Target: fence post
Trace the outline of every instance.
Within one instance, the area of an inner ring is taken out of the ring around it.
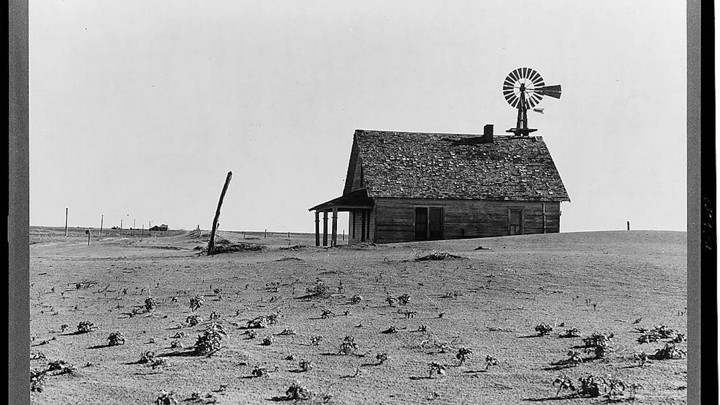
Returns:
[[[208,255],[212,255],[214,250],[214,239],[217,228],[218,220],[220,215],[222,203],[231,179],[232,177],[232,173],[233,172],[229,171],[226,178],[220,197],[214,218],[211,232],[210,239],[208,245]]]

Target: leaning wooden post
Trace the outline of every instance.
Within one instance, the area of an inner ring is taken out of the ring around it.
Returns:
[[[217,228],[217,225],[221,210],[222,203],[231,179],[232,177],[232,172],[230,171],[227,175],[220,197],[217,208],[214,218],[212,228],[208,245],[208,255],[212,255],[214,251],[214,239]]]

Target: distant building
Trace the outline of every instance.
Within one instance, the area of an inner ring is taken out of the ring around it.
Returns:
[[[337,212],[349,212],[349,243],[372,242],[380,243],[546,233],[557,233],[560,229],[560,203],[570,199],[546,145],[541,137],[523,136],[493,136],[493,125],[486,125],[482,135],[402,132],[355,130],[344,190],[342,196],[310,208],[316,216],[316,245],[320,245],[319,214],[323,213],[323,247],[328,245],[328,213],[332,213],[331,246],[337,242]]]
[[[151,231],[167,231],[168,229],[168,225],[164,224],[162,224],[158,226],[157,225],[150,228]]]

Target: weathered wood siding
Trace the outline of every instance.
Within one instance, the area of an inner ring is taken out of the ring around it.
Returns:
[[[349,223],[348,230],[349,228],[348,242],[349,244],[364,243],[374,242],[375,230],[375,216],[371,210],[355,210],[349,212]],[[362,238],[363,225],[362,224],[363,218],[365,218],[365,228],[366,236],[364,240]]]
[[[376,221],[373,217],[375,243],[385,243],[415,240],[415,207],[444,207],[444,239],[502,236],[509,234],[509,209],[522,209],[522,234],[553,233],[559,232],[560,218],[560,202],[483,201],[479,200],[443,200],[378,198],[375,203]],[[543,221],[543,203],[545,212]]]

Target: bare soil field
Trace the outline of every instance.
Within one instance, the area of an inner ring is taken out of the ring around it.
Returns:
[[[525,403],[592,404],[612,401],[645,404],[686,404],[686,272],[686,234],[679,232],[635,231],[572,233],[380,245],[315,247],[313,235],[220,233],[217,244],[228,252],[207,257],[201,250],[209,242],[207,232],[173,231],[141,236],[109,231],[99,238],[95,230],[89,246],[83,229],[74,229],[67,238],[60,228],[31,228],[30,307],[31,374],[36,372],[32,404],[172,404],[260,404],[276,402],[347,404],[521,404]]]

